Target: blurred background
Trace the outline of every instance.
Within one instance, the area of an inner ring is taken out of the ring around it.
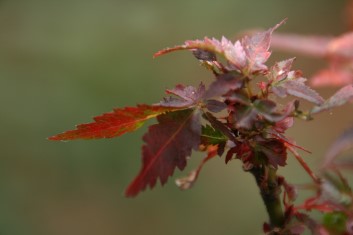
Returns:
[[[160,0],[64,0],[60,1],[42,0],[0,0],[0,105],[1,109],[0,188],[0,235],[167,235],[192,234],[261,234],[262,223],[267,219],[265,210],[252,177],[242,171],[240,163],[234,160],[225,166],[224,159],[216,158],[206,165],[193,189],[182,192],[174,184],[174,179],[184,175],[198,163],[202,156],[195,153],[184,173],[177,172],[164,188],[159,185],[153,190],[147,190],[134,199],[128,199],[123,196],[123,191],[140,169],[140,153],[141,139],[147,125],[136,132],[115,139],[87,141],[51,142],[45,139],[49,136],[73,128],[75,124],[90,122],[92,117],[111,110],[115,107],[132,106],[138,103],[156,103],[163,97],[165,89],[180,83],[195,85],[203,80],[210,81],[211,77],[188,52],[178,53],[152,60],[153,53],[165,47],[182,43],[186,39],[227,36],[231,38],[241,31],[254,28],[269,28],[288,16],[288,22],[278,31],[306,34],[338,35],[346,31],[347,26],[342,15],[346,1],[340,0],[283,1],[275,0],[260,1],[222,0],[215,1],[195,0],[164,1]],[[328,146],[340,132],[353,124],[352,106],[347,106],[330,114],[319,114],[314,122],[297,121],[296,126],[289,131],[288,135],[296,139],[298,144],[313,151],[311,155],[303,153],[303,157],[315,169]],[[309,183],[310,179],[291,156],[288,168],[279,170],[292,183]],[[299,55],[294,67],[302,69],[307,78],[326,63]],[[287,58],[294,55],[274,52],[272,61]],[[327,98],[335,89],[318,89]]]

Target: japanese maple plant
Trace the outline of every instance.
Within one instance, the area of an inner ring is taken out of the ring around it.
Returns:
[[[291,69],[295,59],[291,58],[278,62],[271,66],[265,64],[271,54],[269,50],[274,30],[284,23],[284,20],[272,28],[243,38],[233,42],[224,37],[220,40],[206,37],[202,40],[190,40],[179,46],[165,49],[156,53],[155,57],[179,50],[188,50],[208,70],[214,75],[214,79],[207,88],[203,83],[196,87],[179,84],[173,88],[166,90],[167,96],[160,102],[152,105],[142,104],[132,107],[118,108],[108,113],[95,117],[92,123],[78,125],[75,129],[50,137],[49,140],[63,140],[113,138],[138,129],[149,119],[156,118],[158,123],[150,126],[147,133],[143,136],[144,144],[142,148],[142,166],[140,172],[127,188],[125,193],[126,197],[134,197],[148,187],[153,188],[159,180],[163,186],[173,174],[175,169],[184,170],[193,150],[205,152],[205,157],[197,168],[186,177],[175,180],[180,189],[188,189],[194,184],[204,164],[209,160],[218,156],[224,158],[225,163],[236,159],[241,161],[243,170],[253,175],[269,218],[263,225],[263,229],[266,234],[302,234],[307,228],[314,234],[353,234],[353,194],[346,180],[341,173],[341,166],[352,166],[352,162],[336,159],[340,154],[353,144],[353,130],[347,131],[334,143],[324,160],[320,171],[314,173],[297,152],[306,151],[285,135],[287,129],[292,127],[295,119],[312,120],[315,115],[346,103],[353,100],[353,85],[348,83],[326,100],[306,84],[306,80],[301,71]],[[295,202],[298,189],[277,173],[278,168],[286,166],[289,153],[296,158],[306,173],[311,177],[315,192],[312,197],[299,204]],[[324,213],[323,219],[314,219],[310,214],[313,209]],[[304,110],[300,106],[301,99],[311,104],[311,108]]]

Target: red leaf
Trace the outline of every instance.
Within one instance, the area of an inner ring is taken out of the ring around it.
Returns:
[[[311,113],[317,113],[337,107],[345,104],[350,101],[353,101],[353,85],[348,85],[342,88],[338,91],[331,97],[320,106],[317,106],[312,109]]]
[[[268,162],[270,165],[277,169],[279,165],[280,166],[284,166],[286,165],[287,155],[286,147],[282,142],[277,139],[271,138],[272,139],[267,139],[263,141],[259,142],[257,146],[261,152],[262,152],[267,156]]]
[[[185,190],[189,189],[193,186],[196,181],[198,177],[200,172],[207,161],[213,158],[217,155],[218,150],[218,146],[210,145],[207,150],[208,152],[208,154],[202,161],[199,165],[198,168],[192,171],[185,177],[177,179],[176,182],[177,186],[182,190]]]
[[[285,19],[278,24],[264,32],[258,33],[250,37],[246,36],[242,39],[241,43],[246,55],[247,59],[247,65],[248,71],[253,72],[267,70],[267,66],[264,63],[267,61],[271,54],[269,51],[271,41],[272,32],[287,21]]]
[[[185,86],[181,84],[177,85],[175,88],[166,90],[166,93],[169,94],[175,95],[177,97],[168,97],[159,103],[160,106],[169,107],[186,107],[184,108],[191,107],[197,105],[203,100],[205,93],[205,88],[204,84],[201,83],[197,89],[195,87],[191,86]]]
[[[196,58],[208,61],[213,60],[216,58],[213,53],[217,53],[223,55],[233,67],[237,70],[243,71],[245,69],[248,73],[252,73],[268,69],[264,64],[272,53],[268,52],[270,45],[272,32],[285,22],[284,20],[274,27],[264,32],[256,34],[250,37],[244,37],[240,42],[239,40],[233,43],[223,36],[221,41],[214,38],[205,37],[204,40],[191,40],[187,41],[182,45],[164,49],[154,54],[155,57],[175,51],[189,49],[197,51],[194,54]],[[212,52],[210,53],[205,53],[205,51]]]
[[[182,171],[186,165],[187,156],[190,156],[193,148],[197,148],[200,142],[201,128],[199,117],[191,108],[186,110],[183,110],[164,114],[157,117],[159,123],[154,125],[150,126],[148,131],[143,138],[146,144],[144,145],[142,150],[143,158],[142,157],[143,165],[139,174],[128,187],[126,191],[126,196],[131,197],[136,196],[139,192],[144,190],[149,184],[150,188],[154,188],[158,178],[163,186],[166,183],[169,176],[172,176],[175,168],[177,167]]]
[[[272,90],[277,96],[284,97],[287,95],[290,95],[298,97],[319,105],[321,105],[324,101],[324,99],[315,91],[305,84],[306,79],[301,76],[302,75],[300,71],[292,71],[288,73],[286,78],[276,82],[272,83]]]
[[[275,65],[271,67],[270,73],[269,77],[274,81],[280,81],[285,78],[286,78],[288,74],[295,59],[296,58],[293,58],[289,59],[275,63]]]
[[[235,69],[242,70],[247,64],[247,60],[245,51],[243,47],[243,46],[239,40],[234,43],[234,44],[229,40],[224,37],[222,37],[222,42],[221,40],[222,46],[222,50],[223,48],[225,58],[233,65],[237,68]]]
[[[173,111],[181,109],[174,107],[170,107],[152,106],[143,104],[136,107],[127,107],[120,109],[116,109],[112,112],[101,115],[94,118],[94,122],[90,123],[77,125],[75,130],[71,130],[48,138],[51,140],[63,140],[86,139],[111,138],[119,136],[128,132],[134,131],[143,125],[146,120],[153,118],[159,115],[168,111]]]
[[[244,83],[244,80],[241,74],[235,73],[227,73],[221,75],[217,77],[217,80],[212,83],[211,84],[208,90],[206,91],[205,96],[206,100],[208,98],[225,95],[225,94],[231,90],[236,90],[242,88]]]
[[[205,36],[204,40],[190,40],[186,41],[183,45],[179,45],[171,48],[166,48],[154,54],[154,57],[156,57],[172,52],[180,50],[193,49],[197,49],[214,52],[217,53],[222,53],[223,51],[222,47],[221,42],[214,38],[211,39]]]

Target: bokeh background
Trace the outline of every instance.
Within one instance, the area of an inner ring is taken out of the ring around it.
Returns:
[[[240,163],[234,160],[226,166],[223,159],[213,159],[204,169],[196,185],[192,190],[181,192],[172,181],[177,177],[184,175],[201,159],[201,155],[194,154],[187,169],[184,173],[177,172],[164,188],[158,186],[152,191],[148,190],[134,199],[128,199],[123,196],[124,189],[139,171],[141,138],[147,127],[116,139],[87,141],[52,142],[45,139],[49,136],[73,128],[75,124],[89,122],[92,117],[111,110],[115,107],[132,106],[138,103],[154,103],[159,101],[164,94],[164,90],[180,83],[195,85],[202,80],[210,80],[210,76],[188,52],[179,53],[152,60],[152,54],[162,48],[205,36],[221,36],[234,37],[237,32],[252,28],[267,28],[288,17],[288,22],[278,31],[309,34],[337,35],[347,30],[342,14],[346,2],[342,0],[283,1],[277,0],[256,1],[252,0],[181,0],[175,1],[143,0],[0,0],[0,135],[1,139],[0,158],[0,235],[168,235],[191,234],[196,235],[261,234],[261,225],[266,219],[266,213],[252,177],[242,171]],[[343,130],[353,124],[353,110],[351,105],[328,114],[319,114],[314,122],[297,121],[296,126],[289,131],[289,135],[297,140],[298,144],[310,149],[314,154],[302,154],[315,169],[330,142]],[[290,157],[288,168],[279,170],[291,183],[305,183],[311,181],[295,161]],[[299,55],[294,68],[301,68],[308,77],[326,63]],[[274,59],[283,59],[294,55],[274,52]],[[319,89],[326,97],[335,90],[331,89]]]

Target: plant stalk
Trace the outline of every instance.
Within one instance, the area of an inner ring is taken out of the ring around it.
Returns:
[[[266,208],[269,218],[269,224],[272,229],[279,228],[283,228],[284,224],[284,215],[281,203],[280,195],[281,191],[280,186],[278,183],[278,177],[276,173],[276,169],[268,166],[260,166],[258,167],[253,167],[250,171],[253,175],[260,190],[261,196]]]

